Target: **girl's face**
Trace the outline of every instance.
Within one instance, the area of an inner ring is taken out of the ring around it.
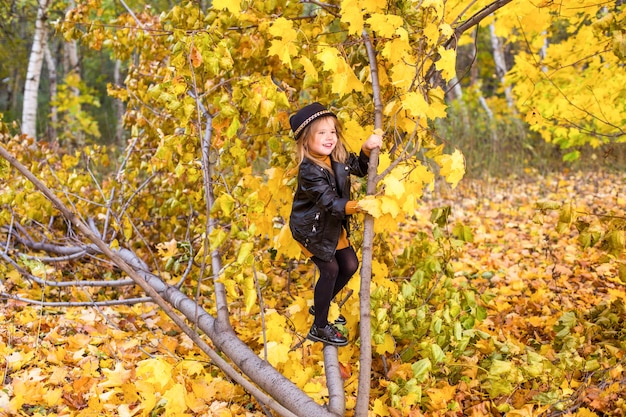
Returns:
[[[332,117],[325,117],[327,118],[322,118],[311,125],[311,130],[308,142],[309,153],[310,152],[320,155],[328,156],[332,153],[336,146],[338,141],[338,136],[334,121]]]

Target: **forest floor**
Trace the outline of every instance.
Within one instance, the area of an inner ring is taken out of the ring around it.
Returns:
[[[454,270],[482,292],[488,291],[496,297],[488,305],[488,316],[484,324],[500,341],[523,349],[530,347],[540,349],[550,344],[569,331],[572,337],[574,349],[586,363],[588,372],[572,377],[570,386],[560,390],[561,412],[552,411],[552,415],[625,415],[626,375],[623,371],[626,351],[626,254],[623,238],[626,227],[626,175],[592,172],[567,173],[519,178],[462,181],[456,189],[441,187],[424,200],[423,217],[427,219],[430,208],[448,205],[452,207],[451,223],[460,222],[471,227],[474,240],[466,244],[461,256],[455,261]],[[611,254],[606,246],[598,245],[584,249],[580,243],[575,225],[558,231],[559,210],[542,212],[536,208],[543,203],[569,204],[576,220],[601,223],[622,230],[622,240],[613,243],[619,248]],[[542,415],[536,407],[540,387],[518,389],[506,401],[526,407],[527,415]],[[574,318],[570,328],[565,329],[563,317]],[[544,397],[545,402],[556,403]],[[602,351],[599,346],[609,347]]]
[[[427,229],[431,208],[449,205],[452,209],[451,224],[459,222],[471,227],[473,238],[453,262],[458,281],[466,280],[474,289],[494,295],[487,305],[487,318],[479,325],[512,353],[510,362],[519,365],[521,372],[507,371],[506,377],[516,376],[512,393],[497,399],[512,407],[506,416],[571,415],[581,416],[626,415],[626,286],[619,277],[626,261],[626,251],[612,255],[601,247],[581,248],[576,228],[558,231],[559,210],[539,212],[537,202],[570,203],[580,219],[595,220],[602,218],[624,225],[626,217],[626,176],[598,172],[483,180],[463,180],[455,190],[439,185],[422,199],[416,227]],[[159,310],[143,305],[114,308],[40,308],[12,300],[0,301],[0,336],[0,375],[4,384],[0,392],[0,415],[134,415],[151,410],[151,415],[163,415],[165,399],[183,415],[251,416],[254,405],[242,390],[219,375]],[[436,411],[428,415],[499,415],[477,380],[475,388],[449,391],[458,404],[472,404],[463,414]],[[553,363],[563,364],[559,375],[568,374],[564,384],[549,388],[556,368],[542,359],[534,363],[525,351],[530,346]],[[75,297],[87,299],[87,291],[76,290]],[[482,345],[485,357],[497,347]],[[565,343],[572,343],[572,353],[565,356]],[[481,393],[475,401],[467,398],[472,391]],[[21,292],[31,291],[26,284]],[[504,378],[504,371],[494,376]]]

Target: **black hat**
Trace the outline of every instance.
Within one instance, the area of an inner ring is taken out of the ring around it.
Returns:
[[[320,117],[329,115],[335,117],[337,116],[317,101],[304,107],[290,117],[290,124],[296,140],[297,140],[304,129],[312,122]]]

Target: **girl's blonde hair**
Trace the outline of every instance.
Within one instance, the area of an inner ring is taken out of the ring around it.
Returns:
[[[333,172],[331,167],[309,153],[309,141],[314,127],[321,121],[327,119],[331,119],[334,123],[338,140],[336,145],[330,156],[332,160],[343,163],[347,161],[349,154],[344,144],[344,142],[341,123],[336,117],[330,115],[326,116],[323,116],[315,120],[306,126],[296,143],[297,162],[299,166],[305,158],[307,158],[318,165],[328,169]]]

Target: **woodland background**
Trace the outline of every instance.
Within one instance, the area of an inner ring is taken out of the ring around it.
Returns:
[[[238,416],[291,415],[323,405],[328,415],[417,416],[422,415],[593,416],[626,414],[625,333],[626,127],[625,18],[623,3],[565,2],[257,1],[223,2],[7,0],[0,5],[0,136],[4,151],[0,166],[2,261],[0,265],[0,378],[0,415]],[[316,274],[285,233],[293,182],[293,148],[287,122],[290,111],[316,99],[338,110],[354,150],[374,127],[386,132],[379,173],[399,162],[378,185],[358,181],[354,193],[369,201],[368,214],[356,218],[353,244],[363,249],[361,279],[354,277],[340,310],[350,321],[345,330],[353,344],[337,350],[302,341],[312,320],[307,311]],[[247,354],[261,360],[294,384],[263,380],[271,371],[246,368]],[[371,331],[371,355],[363,355],[363,321]],[[70,209],[64,211],[41,192],[44,186]],[[182,312],[191,333],[172,317],[171,308]],[[364,282],[371,282],[371,299],[358,294]],[[494,10],[467,27],[463,26],[492,5]],[[262,388],[260,393],[234,374],[239,373]],[[37,44],[41,46],[40,63],[32,63]],[[404,64],[413,81],[399,77]],[[224,358],[240,368],[232,374]],[[373,67],[371,48],[381,60]],[[366,369],[367,392],[359,371]],[[156,293],[137,283],[143,278]]]

